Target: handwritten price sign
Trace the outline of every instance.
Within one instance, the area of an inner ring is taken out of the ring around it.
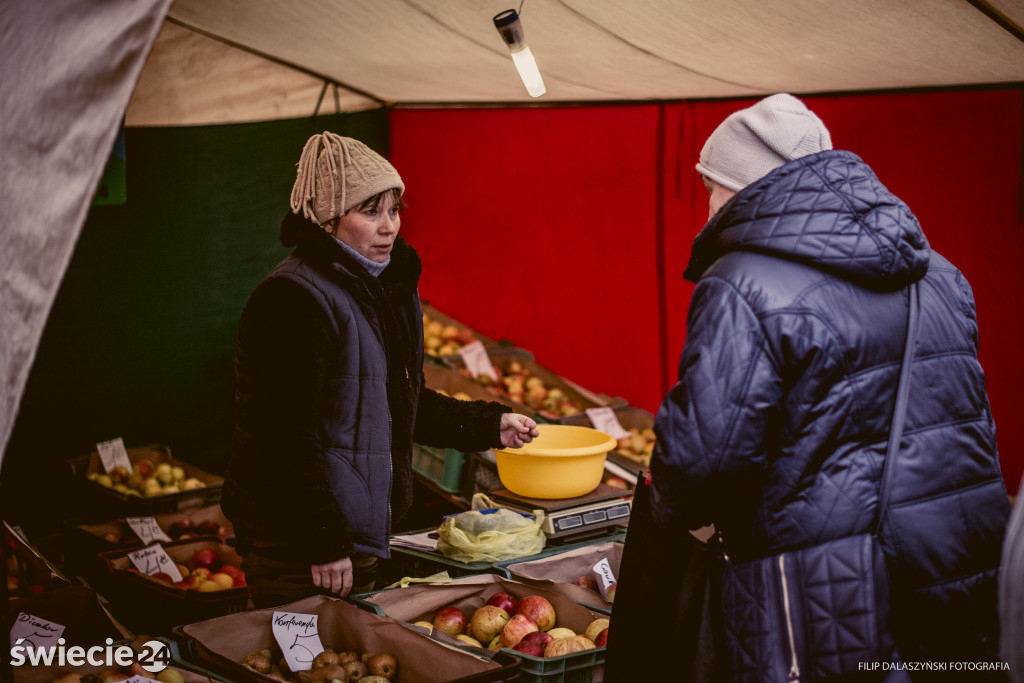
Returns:
[[[629,437],[630,433],[621,426],[612,408],[608,406],[603,406],[586,409],[586,414],[590,419],[595,429],[604,432],[617,439]]]
[[[272,629],[276,640],[280,647],[290,669],[294,672],[311,670],[313,659],[324,650],[318,634],[318,616],[314,615],[283,612],[274,612],[272,619]]]
[[[156,541],[170,542],[172,540],[159,526],[155,518],[151,517],[127,517],[126,522],[138,536],[143,543],[152,543]]]
[[[175,563],[167,554],[165,549],[158,543],[142,549],[128,553],[128,557],[139,571],[149,576],[159,573],[166,573],[175,582],[181,581],[182,577]]]
[[[97,444],[97,449],[105,472],[109,473],[114,470],[117,466],[124,466],[130,473],[132,470],[132,465],[122,439],[119,437],[115,439]]]
[[[10,642],[12,647],[17,643],[28,649],[47,649],[56,647],[65,629],[65,626],[51,622],[28,613],[20,612],[10,632]]]
[[[482,342],[477,340],[460,348],[459,352],[466,367],[472,374],[473,377],[478,377],[484,374],[494,380],[498,378],[497,374]]]

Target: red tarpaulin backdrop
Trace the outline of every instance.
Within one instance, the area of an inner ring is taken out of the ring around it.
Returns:
[[[421,296],[445,313],[494,338],[504,337],[535,353],[538,362],[592,390],[621,397],[652,412],[675,377],[692,286],[681,280],[693,237],[707,219],[707,196],[693,168],[704,140],[724,117],[751,100],[541,109],[395,110],[391,118],[391,156],[408,186],[403,232],[424,258]],[[973,285],[978,305],[981,349],[1008,487],[1014,491],[1024,469],[1024,427],[1017,418],[1016,389],[1024,380],[1024,362],[1015,349],[1023,334],[1018,313],[1024,306],[1024,282],[1010,271],[1024,253],[1021,211],[1024,92],[1018,90],[872,95],[805,98],[830,128],[835,146],[857,152],[917,215],[932,246],[960,267]]]

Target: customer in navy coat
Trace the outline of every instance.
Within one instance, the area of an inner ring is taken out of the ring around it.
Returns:
[[[820,119],[795,97],[778,93],[728,117],[707,141],[696,167],[709,193],[709,220],[696,237],[684,278],[695,283],[678,379],[658,411],[655,428],[659,446],[652,459],[652,507],[659,524],[683,533],[713,522],[723,534],[736,560],[748,560],[871,531],[877,511],[879,483],[905,341],[908,284],[919,282],[921,311],[907,418],[881,537],[892,585],[891,624],[903,662],[940,661],[996,662],[998,649],[997,574],[1010,505],[998,462],[996,434],[977,354],[979,339],[973,292],[961,271],[930,247],[916,218],[856,154],[832,149],[830,134]]]

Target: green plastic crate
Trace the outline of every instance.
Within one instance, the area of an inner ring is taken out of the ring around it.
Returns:
[[[604,665],[606,648],[601,647],[558,657],[547,658],[535,657],[512,650],[505,649],[501,650],[516,654],[520,658],[519,683],[592,683],[596,669]]]
[[[452,493],[459,493],[461,486],[466,454],[453,449],[439,449],[417,445],[413,449],[412,465],[413,470],[436,484],[445,491]]]

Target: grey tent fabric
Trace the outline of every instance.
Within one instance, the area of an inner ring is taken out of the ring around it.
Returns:
[[[0,106],[0,207],[0,321],[0,453],[6,447],[25,385],[45,323],[118,132],[132,90],[172,0],[5,0],[0,6],[0,62],[3,76]]]

